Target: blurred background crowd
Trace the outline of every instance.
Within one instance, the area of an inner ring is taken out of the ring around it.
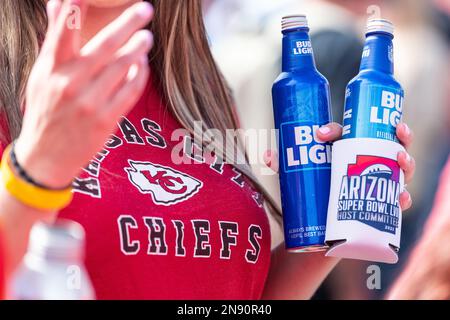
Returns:
[[[407,186],[412,195],[414,206],[404,214],[400,260],[396,265],[381,265],[381,290],[369,290],[366,285],[368,263],[359,261],[343,261],[332,273],[317,294],[315,298],[340,299],[381,299],[402,269],[410,251],[420,236],[424,224],[431,209],[441,171],[449,155],[450,145],[450,0],[218,0],[204,0],[205,21],[214,55],[234,94],[243,128],[262,129],[273,128],[271,89],[272,83],[279,73],[281,64],[281,16],[302,13],[307,15],[310,25],[313,48],[318,69],[330,81],[334,120],[341,123],[346,84],[358,73],[364,38],[364,26],[370,16],[377,13],[393,22],[396,28],[394,42],[395,76],[405,89],[404,119],[415,133],[415,140],[410,152],[416,160],[417,172],[413,183]],[[261,174],[260,179],[275,197],[279,198],[278,176]],[[282,233],[272,235],[274,247],[282,241]],[[255,173],[263,172],[258,167],[264,164],[255,164]]]

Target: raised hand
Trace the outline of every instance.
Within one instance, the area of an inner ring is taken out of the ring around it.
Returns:
[[[80,29],[72,28],[67,22],[73,7],[78,5],[82,18],[86,10],[87,0],[50,0],[47,5],[49,25],[45,41],[42,46],[40,54],[34,66],[29,79],[26,92],[26,106],[22,131],[16,143],[16,153],[19,162],[34,180],[53,188],[68,186],[79,171],[100,148],[113,130],[119,117],[127,112],[135,105],[146,85],[149,72],[148,53],[153,44],[152,34],[147,30],[142,30],[151,20],[153,13],[151,5],[146,2],[141,2],[132,6],[102,30],[82,48]]]

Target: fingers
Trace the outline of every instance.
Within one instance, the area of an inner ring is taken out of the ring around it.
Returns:
[[[407,183],[411,182],[412,179],[415,173],[416,165],[414,158],[409,155],[409,153],[405,152],[399,152],[398,157],[397,155],[397,160],[400,167],[404,172],[405,176],[405,182]]]
[[[87,6],[86,0],[67,0],[62,3],[58,0],[51,0],[48,5],[48,9],[50,20],[49,29],[47,33],[46,40],[48,48],[54,52],[55,58],[55,63],[60,64],[72,59],[79,55],[80,43],[81,39],[80,34],[82,19],[86,10]]]
[[[324,142],[329,142],[337,140],[341,138],[342,134],[342,125],[333,122],[323,126],[318,129],[315,133],[318,139]],[[278,172],[279,169],[278,156],[276,152],[272,150],[267,150],[263,156],[265,164],[274,171]]]
[[[120,89],[112,98],[105,108],[106,114],[105,115],[116,119],[125,114],[137,103],[147,83],[149,72],[148,59],[142,59],[139,63],[132,66],[125,82]]]
[[[278,155],[276,151],[270,150],[268,150],[264,153],[263,158],[265,165],[275,172],[278,173],[279,167]]]
[[[323,126],[317,130],[316,134],[318,138],[322,141],[327,142],[331,142],[340,139],[342,135],[342,127],[340,124],[336,123],[333,122]]]
[[[119,17],[103,29],[81,49],[81,56],[86,57],[94,64],[90,66],[91,72],[96,72],[111,61],[116,53],[130,38],[136,31],[146,26],[151,20],[153,13],[153,8],[148,2],[139,2],[129,8]]]
[[[413,140],[413,134],[412,132],[406,123],[401,123],[397,126],[396,131],[397,136],[401,143],[405,148],[409,148]]]
[[[53,30],[56,24],[56,22],[61,10],[62,4],[60,0],[49,0],[47,4],[48,27],[49,30]]]
[[[397,157],[397,160],[401,169],[404,171],[405,177],[405,183],[409,183],[412,179],[415,173],[416,165],[414,158],[410,156],[408,152],[400,152]],[[396,129],[396,133],[399,140],[402,145],[407,149],[409,148],[413,140],[413,134],[412,132],[406,123],[400,123]],[[412,199],[410,194],[408,191],[404,191],[404,192],[400,194],[400,205],[403,211],[409,209],[412,205]]]
[[[400,204],[400,206],[403,212],[409,209],[412,205],[412,199],[409,192],[407,191],[405,191],[400,194],[400,200],[399,198]]]
[[[94,82],[87,90],[86,94],[91,97],[88,99],[95,99],[99,105],[110,99],[113,94],[123,82],[127,76],[131,66],[138,63],[143,60],[148,61],[147,58],[148,53],[152,46],[153,42],[152,34],[147,30],[140,30],[134,34],[128,42],[119,52],[117,57],[111,65],[104,69]]]
[[[55,40],[52,36],[55,32],[58,18],[61,12],[62,4],[62,0],[49,0],[47,3],[46,8],[48,20],[47,36],[46,36],[40,52],[46,52],[52,47],[54,47]]]

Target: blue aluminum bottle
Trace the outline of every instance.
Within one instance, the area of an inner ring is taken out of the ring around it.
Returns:
[[[344,123],[343,138],[372,138],[389,140],[397,142],[396,127],[401,120],[404,92],[401,86],[393,77],[393,26],[389,21],[381,19],[369,21],[366,34],[366,41],[361,60],[360,72],[347,86],[344,116]]]
[[[331,163],[331,145],[318,140],[315,133],[318,128],[330,122],[331,118],[329,84],[325,77],[316,70],[306,17],[302,15],[284,17],[282,23],[283,42],[282,65],[282,72],[273,84],[272,92],[275,126],[279,133],[279,171],[282,202],[285,242],[287,250],[297,252],[307,252],[324,250],[325,230],[330,183]]]

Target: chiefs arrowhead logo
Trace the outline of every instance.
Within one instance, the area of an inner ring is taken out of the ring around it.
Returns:
[[[203,185],[202,182],[188,175],[171,168],[148,162],[141,162],[130,160],[128,160],[130,167],[125,169],[132,184],[143,194],[150,194],[155,204],[168,206],[187,200],[198,192]]]

